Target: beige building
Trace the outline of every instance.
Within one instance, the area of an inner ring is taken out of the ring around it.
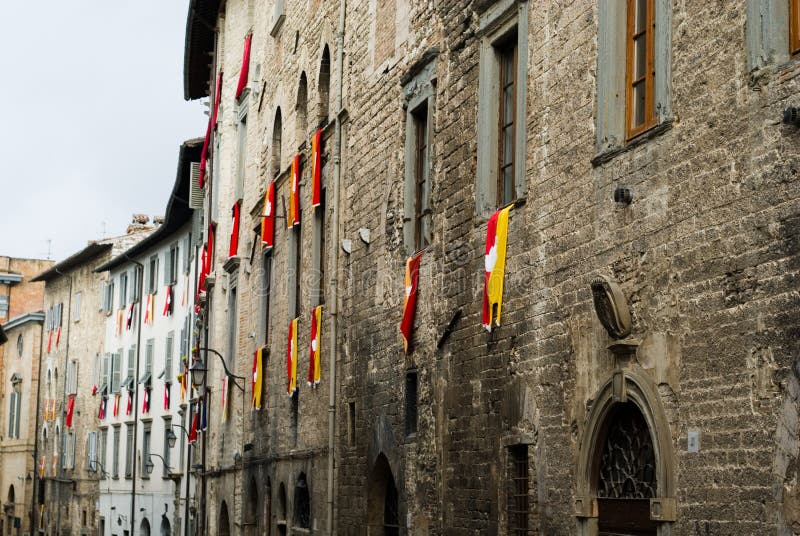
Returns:
[[[36,427],[36,398],[39,381],[39,355],[42,339],[42,329],[45,318],[43,304],[44,285],[33,281],[34,274],[53,265],[51,261],[0,257],[0,321],[7,340],[6,344],[0,346],[0,503],[2,507],[0,514],[0,534],[21,535],[30,531],[34,485],[34,467],[32,455],[35,447]]]
[[[98,464],[99,439],[96,426],[98,401],[92,390],[96,380],[96,367],[103,352],[106,320],[104,282],[105,276],[94,271],[100,265],[150,234],[152,227],[135,218],[125,235],[88,243],[86,247],[37,275],[34,280],[44,282],[46,315],[41,356],[42,383],[39,393],[39,422],[35,477],[39,488],[37,508],[37,530],[46,534],[95,534],[98,516],[98,483],[103,470]]]

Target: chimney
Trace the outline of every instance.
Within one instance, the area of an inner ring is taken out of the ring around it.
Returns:
[[[144,230],[151,228],[148,224],[150,222],[150,218],[145,214],[133,214],[131,223],[126,230],[126,234],[131,234],[139,231]]]

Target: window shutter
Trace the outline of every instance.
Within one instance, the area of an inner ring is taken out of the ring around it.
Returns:
[[[166,285],[171,282],[171,269],[170,271],[171,265],[171,248],[166,254],[164,270],[164,279],[163,284]]]
[[[120,349],[118,353],[112,354],[112,371],[111,388],[111,392],[115,393],[119,392],[120,386],[120,371],[122,355],[122,350]]]
[[[202,209],[204,204],[204,190],[199,185],[200,166],[199,162],[190,162],[190,186],[189,207],[192,209]]]
[[[13,431],[14,433],[15,413],[15,409],[16,405],[15,402],[16,392],[12,391],[10,396],[9,415],[9,422],[8,435],[10,438],[14,438]]]

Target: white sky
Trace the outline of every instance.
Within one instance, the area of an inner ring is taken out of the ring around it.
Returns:
[[[45,258],[48,252],[48,239],[52,240],[51,259],[60,260],[83,248],[88,240],[123,234],[134,213],[163,214],[175,179],[180,142],[204,135],[207,119],[201,101],[183,101],[183,49],[188,0],[25,0],[0,2],[0,238],[0,255]]]

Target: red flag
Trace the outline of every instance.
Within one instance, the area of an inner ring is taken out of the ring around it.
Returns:
[[[416,309],[416,305],[418,290],[418,283],[419,269],[422,253],[418,254],[407,259],[405,277],[403,315],[400,327],[403,337],[405,353],[408,353],[410,345],[412,334]]]
[[[261,233],[262,245],[266,250],[270,250],[274,245],[275,213],[275,186],[274,181],[268,185],[264,201],[264,207],[262,213],[262,226]]]
[[[311,333],[309,369],[306,383],[310,386],[316,386],[320,383],[321,373],[320,359],[321,341],[322,305],[318,305],[312,309],[311,318]]]
[[[240,224],[240,201],[237,201],[232,208],[232,229],[230,238],[229,257],[235,257],[238,253],[239,228]]]
[[[143,391],[143,400],[142,413],[147,413],[149,412],[150,402],[149,397],[150,399],[150,389],[149,387],[145,387]]]
[[[48,333],[47,352],[48,353],[52,352],[51,351],[52,334],[52,330],[49,330]]]
[[[102,420],[105,418],[106,410],[107,397],[104,393],[101,398],[100,408],[98,416],[99,419]]]
[[[127,307],[126,329],[130,330],[132,325],[133,315],[134,303],[132,303]]]
[[[170,408],[170,388],[171,384],[169,383],[165,383],[164,390],[164,410],[169,410]]]
[[[114,403],[112,416],[117,417],[119,412],[119,404],[120,396],[121,395],[117,394],[114,397]]]
[[[290,197],[287,218],[287,227],[290,228],[300,223],[300,194],[299,190],[300,186],[301,162],[299,153],[292,159],[292,164],[290,182]]]
[[[59,326],[57,330],[56,339],[56,347],[58,347],[60,340],[61,330],[61,326]]]
[[[173,285],[167,285],[166,291],[165,304],[163,310],[163,316],[169,316],[172,314],[173,306],[173,294],[174,292]]]
[[[252,34],[249,33],[245,38],[242,63],[239,79],[235,95],[235,99],[238,100],[246,87],[248,79]]]
[[[126,416],[130,416],[131,414],[132,409],[132,405],[133,393],[129,389],[128,394],[126,408]]]
[[[320,128],[314,135],[312,139],[312,207],[316,208],[321,205],[321,169],[322,131]]]
[[[223,75],[222,71],[220,71],[217,76],[215,88],[215,95],[214,106],[211,118],[212,122],[212,129],[216,131],[217,125],[218,112],[221,100],[222,81]]]
[[[222,72],[218,73],[215,91],[216,93],[213,112],[209,119],[200,158],[200,167],[198,181],[198,186],[202,188],[204,187],[207,164],[207,160],[211,145],[211,138],[213,130],[216,128],[217,113],[221,96],[221,92]]]
[[[195,411],[192,421],[189,433],[188,442],[191,444],[197,441],[197,434],[199,414]]]
[[[95,396],[97,392],[98,388],[96,384],[94,384],[92,390],[92,396]]]
[[[70,394],[68,397],[66,414],[65,423],[67,427],[72,427],[74,411],[75,398],[75,394]]]

